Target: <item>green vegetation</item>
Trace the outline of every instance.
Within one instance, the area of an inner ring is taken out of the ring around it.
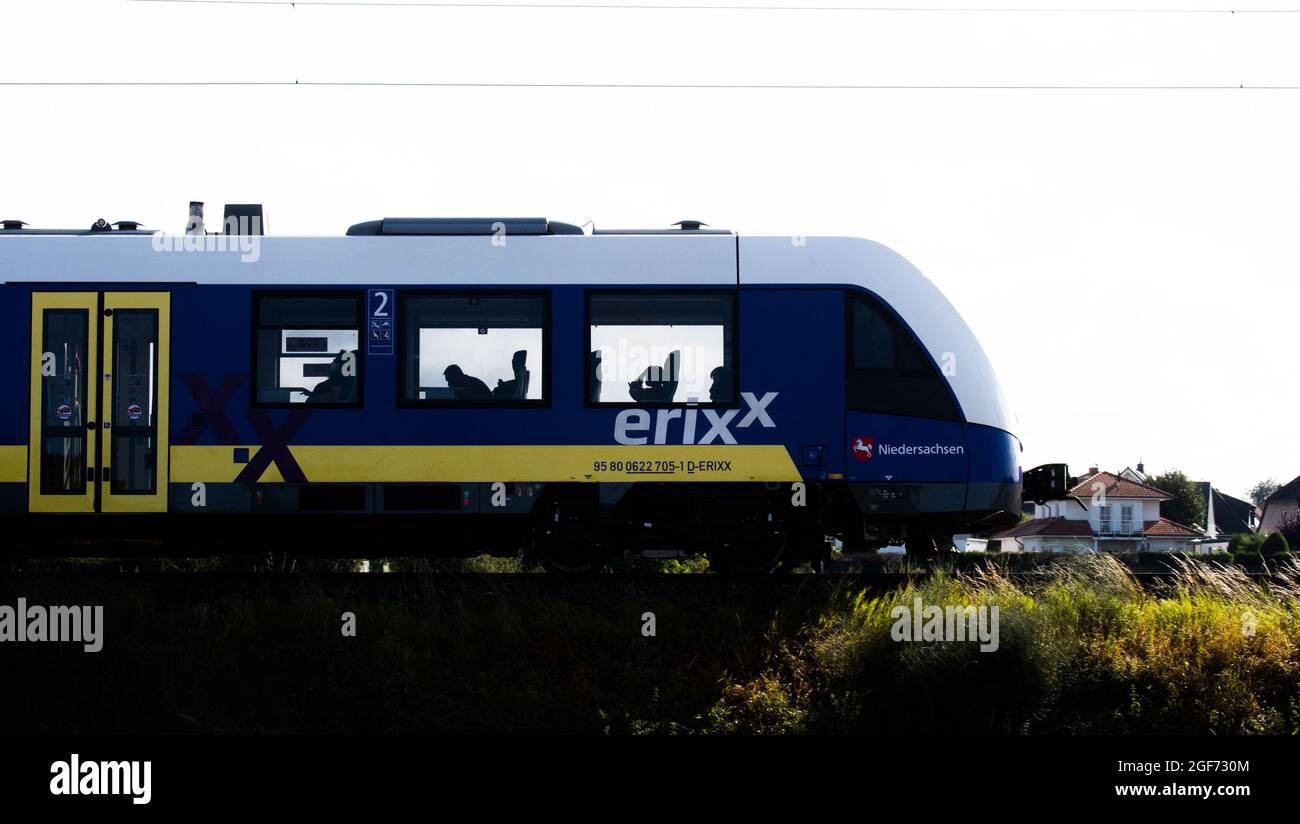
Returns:
[[[1172,496],[1172,500],[1162,502],[1160,506],[1160,514],[1174,522],[1189,526],[1205,525],[1205,503],[1199,486],[1188,478],[1184,472],[1174,469],[1149,479],[1149,485],[1166,492]]]
[[[1265,587],[1234,567],[1179,560],[1177,573],[1157,595],[1143,591],[1123,566],[1107,555],[1064,558],[1038,587],[1018,584],[995,572],[934,578],[879,597],[858,593],[832,609],[795,644],[782,644],[761,671],[727,684],[710,717],[716,728],[828,732],[1168,733],[1215,734],[1300,732],[1300,566],[1293,561]],[[897,643],[890,640],[891,608],[919,596],[927,603],[1000,606],[1001,650],[982,654],[974,643]]]
[[[0,699],[25,710],[4,715],[0,730],[51,732],[356,732],[821,733],[1300,733],[1300,561],[1282,558],[1265,580],[1224,562],[1170,559],[1174,573],[1141,587],[1125,565],[1106,555],[1054,557],[1031,572],[1007,573],[996,556],[967,567],[904,579],[896,588],[866,587],[855,576],[781,576],[743,580],[713,575],[244,575],[223,586],[226,576],[22,575],[0,580],[0,604],[23,594],[32,603],[106,603],[105,651],[92,655],[55,644],[17,644],[5,650],[8,678],[0,680]],[[982,653],[976,641],[895,642],[891,611],[918,598],[931,605],[999,607],[999,649]],[[342,612],[356,613],[357,637],[340,636]],[[653,638],[642,633],[648,611],[656,616]],[[658,562],[676,570],[688,561]]]
[[[1259,482],[1252,487],[1248,494],[1249,499],[1257,506],[1262,506],[1265,500],[1275,492],[1280,486],[1279,482],[1275,479],[1268,479]]]
[[[1280,532],[1273,532],[1266,537],[1260,547],[1260,554],[1267,558],[1277,557],[1290,552],[1290,546],[1285,536]]]
[[[1229,543],[1229,552],[1234,555],[1252,555],[1258,557],[1262,546],[1268,535],[1261,533],[1238,533],[1231,537]]]

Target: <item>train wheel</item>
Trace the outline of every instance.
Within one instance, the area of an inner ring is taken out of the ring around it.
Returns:
[[[932,537],[926,532],[919,529],[909,528],[907,532],[905,544],[906,555],[910,558],[933,558],[938,554]]]
[[[530,558],[552,572],[578,573],[599,571],[606,563],[590,526],[594,519],[594,513],[586,513],[580,507],[555,505],[549,508],[549,515],[539,520],[533,531]]]
[[[723,531],[715,543],[715,549],[707,553],[711,570],[725,574],[767,574],[778,567],[785,555],[788,543],[788,536],[780,521],[769,521],[766,514],[747,516],[729,528],[723,527]]]
[[[809,565],[815,572],[824,572],[826,563],[831,560],[833,547],[819,530],[806,528],[798,529],[792,526],[789,532],[788,545],[777,571],[782,572],[792,572],[805,564]]]

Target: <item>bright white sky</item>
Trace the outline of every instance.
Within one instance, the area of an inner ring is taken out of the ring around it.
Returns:
[[[686,217],[745,232],[850,234],[877,239],[906,255],[950,297],[987,348],[1022,421],[1025,466],[1053,460],[1118,469],[1144,459],[1150,471],[1176,467],[1240,496],[1257,479],[1300,474],[1294,324],[1300,288],[1300,91],[669,90],[358,88],[0,88],[4,165],[0,213],[42,226],[89,226],[96,218],[141,220],[152,228],[181,231],[188,202],[263,202],[275,234],[337,234],[358,220],[404,215],[537,215],[603,227],[662,227]],[[1300,85],[1300,14],[1101,14],[383,8],[0,0],[0,81],[219,80],[871,84]],[[1231,8],[1227,0],[1140,0],[1141,7]],[[1259,1],[1249,8],[1300,8],[1300,0]],[[889,5],[943,5],[942,0],[890,0]]]

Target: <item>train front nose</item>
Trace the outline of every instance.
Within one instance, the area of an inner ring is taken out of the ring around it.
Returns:
[[[1012,527],[1018,522],[1021,511],[1022,476],[1020,462],[1021,443],[1014,435],[1001,429],[975,424],[966,423],[966,434],[969,453],[969,474],[965,506],[967,517],[981,529],[993,530]]]

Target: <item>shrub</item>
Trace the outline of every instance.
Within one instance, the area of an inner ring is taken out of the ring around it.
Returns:
[[[1232,536],[1229,543],[1229,552],[1235,555],[1242,553],[1252,553],[1258,556],[1260,548],[1267,536],[1259,533],[1239,533]]]
[[[1277,530],[1287,541],[1290,546],[1294,547],[1300,543],[1300,517],[1294,512],[1288,512],[1283,514],[1278,523]]]
[[[1290,547],[1285,536],[1280,532],[1273,532],[1263,541],[1260,547],[1260,554],[1265,557],[1274,557],[1289,552]]]

